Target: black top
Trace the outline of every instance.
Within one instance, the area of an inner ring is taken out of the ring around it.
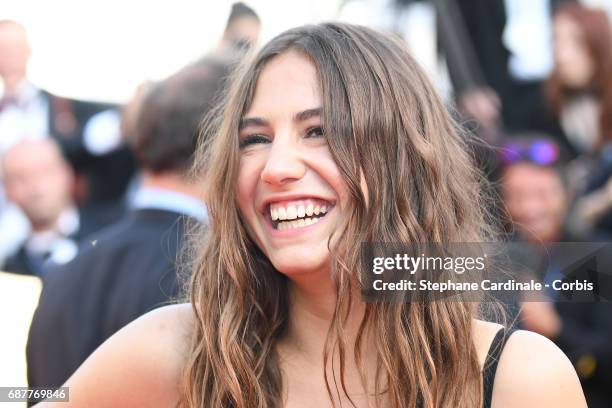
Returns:
[[[491,408],[494,381],[499,361],[505,345],[508,339],[515,330],[506,331],[505,329],[500,329],[496,334],[489,349],[485,362],[483,370],[484,392],[484,408]]]

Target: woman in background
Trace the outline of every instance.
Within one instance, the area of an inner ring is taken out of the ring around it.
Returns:
[[[190,289],[190,302],[153,311],[122,330],[96,351],[69,381],[71,406],[222,407],[464,407],[586,407],[575,372],[566,357],[547,339],[524,330],[511,334],[499,325],[479,320],[480,313],[473,302],[366,302],[362,298],[360,243],[373,241],[403,243],[483,242],[492,238],[481,191],[482,176],[475,170],[456,127],[421,70],[398,41],[366,28],[335,23],[295,28],[276,37],[236,73],[217,124],[213,144],[202,148],[197,161],[204,176],[211,226],[201,241]]]
[[[556,11],[553,22],[555,67],[546,87],[550,105],[570,143],[579,154],[594,152],[612,140],[612,50],[610,46],[612,35],[607,15],[603,11],[592,9],[576,4],[568,4],[561,7]]]
[[[547,92],[550,106],[566,139],[578,155],[578,159],[571,164],[568,169],[570,192],[576,195],[575,209],[570,217],[570,227],[579,235],[603,234],[604,239],[612,235],[612,183],[610,179],[612,172],[612,46],[612,32],[608,18],[604,11],[593,9],[577,4],[566,4],[556,11],[553,23],[555,64],[553,73],[547,84]]]

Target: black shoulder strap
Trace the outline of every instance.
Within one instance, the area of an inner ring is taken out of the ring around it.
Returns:
[[[507,331],[506,329],[500,329],[496,334],[489,349],[483,369],[484,403],[483,408],[491,408],[494,381],[499,361],[504,347],[508,339],[514,331],[513,329]]]

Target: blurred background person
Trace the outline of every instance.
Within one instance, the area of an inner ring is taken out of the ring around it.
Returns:
[[[469,118],[476,120],[477,126],[473,129],[489,140],[498,138],[498,133],[510,133],[534,129],[541,130],[539,117],[547,110],[542,88],[543,82],[549,77],[553,64],[553,49],[551,32],[553,11],[561,4],[571,0],[350,0],[344,3],[340,13],[341,19],[392,31],[401,35],[417,59],[426,69],[442,94],[450,100],[452,95],[460,111]]]
[[[237,2],[232,4],[230,13],[221,39],[217,48],[217,52],[222,53],[244,52],[254,46],[257,45],[261,29],[261,22],[259,16],[252,8],[241,2]]]
[[[484,86],[467,87],[456,84],[458,107],[469,116],[474,117],[484,128],[495,127],[504,132],[509,133],[531,130],[545,130],[540,127],[539,118],[547,109],[541,85],[549,76],[553,67],[553,49],[551,32],[553,11],[561,4],[571,0],[463,0],[454,2],[458,8],[476,57],[476,64],[484,76],[485,82]],[[455,80],[453,65],[449,65],[451,76]]]
[[[511,219],[513,229],[518,239],[531,242],[553,242],[567,240],[567,233],[565,229],[565,222],[568,209],[570,203],[561,172],[564,163],[559,146],[546,136],[532,136],[514,136],[499,149],[502,172],[501,183],[504,205]]]
[[[0,128],[2,136],[0,140],[0,149],[4,151],[25,136],[44,137],[48,136],[48,114],[46,105],[48,95],[43,94],[32,84],[27,79],[27,65],[31,55],[31,51],[25,29],[21,24],[10,20],[0,20],[0,76],[3,86],[3,92],[0,101]]]
[[[223,30],[223,34],[216,47],[197,60],[195,64],[197,64],[215,61],[220,64],[227,65],[229,70],[234,68],[247,54],[250,49],[257,46],[261,31],[261,22],[259,17],[255,10],[241,2],[231,3],[229,15]]]
[[[457,99],[459,108],[469,116],[475,118],[483,127],[504,127],[511,131],[522,130],[528,127],[527,117],[534,109],[534,103],[542,99],[540,95],[539,84],[548,74],[553,61],[548,30],[550,26],[551,0],[539,0],[534,2],[515,0],[499,0],[487,1],[469,0],[456,2],[475,53],[477,65],[484,75],[485,83],[474,87],[467,87],[457,84]],[[536,55],[531,61],[526,57]],[[450,65],[451,76],[455,72]],[[524,41],[530,37],[532,41]]]
[[[612,34],[609,20],[605,12],[576,4],[568,4],[558,8],[554,18],[555,65],[551,76],[546,85],[547,96],[552,116],[551,127],[568,142],[577,158],[568,168],[568,177],[577,202],[571,217],[571,228],[581,235],[602,233],[608,235],[612,234],[612,127]]]
[[[607,16],[603,11],[592,9],[576,4],[565,4],[555,12],[553,28],[554,38],[554,68],[546,86],[548,101],[561,130],[577,154],[591,153],[599,149],[612,139],[612,49],[611,44],[612,34]]]
[[[2,171],[5,190],[8,198],[20,208],[27,218],[31,227],[29,235],[16,254],[8,258],[3,270],[16,273],[41,276],[43,263],[50,258],[60,262],[66,262],[76,254],[76,239],[84,232],[77,209],[73,200],[72,193],[74,175],[70,166],[63,156],[57,144],[51,139],[25,139],[8,149],[2,157]]]
[[[227,71],[226,67],[216,62],[202,62],[191,66],[145,91],[143,102],[137,116],[135,132],[130,142],[141,171],[141,183],[132,200],[133,209],[119,222],[90,236],[72,262],[61,266],[50,266],[45,278],[41,298],[31,326],[27,348],[29,386],[60,386],[101,343],[129,322],[156,307],[161,306],[178,294],[176,262],[187,224],[193,221],[205,222],[206,214],[198,189],[188,177],[201,121],[206,113],[211,110],[222,87]]]
[[[31,55],[31,51],[25,28],[18,22],[11,20],[0,20],[0,76],[3,86],[3,90],[0,96],[0,155],[23,138],[41,139],[51,137],[59,143],[63,153],[80,177],[78,164],[83,154],[82,134],[84,125],[91,116],[111,105],[72,100],[53,95],[35,86],[27,77],[27,66]],[[29,226],[23,214],[5,198],[4,192],[0,189],[0,263],[20,246],[28,233]]]
[[[560,248],[552,246],[552,242],[577,241],[565,227],[570,199],[562,173],[563,159],[559,146],[548,137],[517,137],[501,149],[503,167],[501,182],[504,203],[514,227],[517,240],[531,243],[528,248],[550,256],[550,263],[541,279],[545,282],[550,282],[556,278],[562,278],[560,267],[556,262]],[[589,407],[609,407],[612,402],[612,306],[609,302],[555,302],[554,292],[550,301],[526,301],[521,304],[521,324],[527,329],[541,334],[551,339],[564,351],[573,363],[582,383]]]
[[[56,96],[35,86],[27,77],[27,67],[31,54],[31,50],[25,29],[20,23],[10,20],[0,20],[0,75],[3,85],[3,92],[0,99],[0,152],[26,137],[35,138],[45,138],[50,136],[56,139],[71,163],[76,159],[82,147],[82,132],[86,122],[93,115],[112,105],[74,100]]]

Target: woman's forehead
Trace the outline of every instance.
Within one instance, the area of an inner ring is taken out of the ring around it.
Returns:
[[[245,116],[262,116],[273,115],[292,116],[301,111],[321,107],[321,100],[317,72],[316,68],[310,59],[300,53],[289,51],[273,58],[265,64],[257,80],[253,98]]]

